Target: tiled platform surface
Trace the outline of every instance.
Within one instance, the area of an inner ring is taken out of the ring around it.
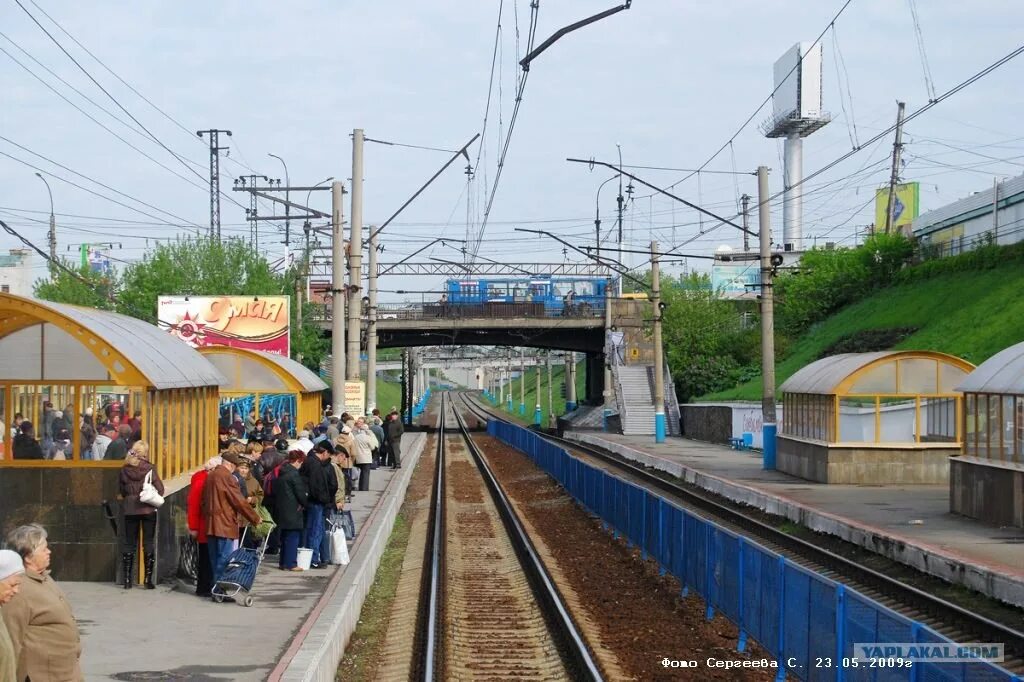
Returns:
[[[161,585],[155,590],[134,589],[126,591],[110,583],[62,583],[80,625],[83,644],[82,668],[87,680],[182,679],[199,682],[266,680],[274,671],[313,611],[331,615],[327,594],[338,595],[357,573],[369,572],[370,582],[378,560],[368,562],[377,550],[383,551],[394,517],[381,512],[404,497],[405,486],[425,441],[425,433],[409,434],[403,440],[406,464],[399,470],[380,468],[371,473],[371,490],[356,494],[351,505],[358,532],[355,542],[350,544],[350,565],[298,573],[278,571],[275,556],[268,556],[259,571],[252,594],[256,603],[250,609],[232,602],[218,604],[195,596],[183,583]],[[301,646],[290,660],[296,669],[311,658]],[[353,626],[363,600],[345,602],[354,609]],[[283,679],[317,679],[313,677],[289,675]],[[311,644],[319,630],[312,628]]]

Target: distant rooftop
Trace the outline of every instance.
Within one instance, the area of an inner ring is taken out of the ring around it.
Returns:
[[[913,233],[919,237],[981,215],[991,214],[993,199],[993,188],[991,187],[959,200],[923,214],[914,220],[911,227]],[[1024,201],[1024,175],[1001,182],[998,186],[999,208],[1004,208],[1008,205]]]

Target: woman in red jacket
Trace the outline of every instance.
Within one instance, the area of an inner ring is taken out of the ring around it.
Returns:
[[[197,540],[198,548],[196,590],[197,596],[210,597],[213,584],[212,573],[208,549],[207,536],[208,519],[203,515],[202,510],[203,491],[209,472],[221,463],[221,458],[217,456],[210,459],[206,464],[204,469],[197,472],[191,477],[191,483],[187,500],[187,519],[190,535]]]

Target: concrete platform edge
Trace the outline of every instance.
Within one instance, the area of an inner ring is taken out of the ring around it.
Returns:
[[[333,682],[336,678],[337,669],[349,641],[356,628],[362,606],[373,584],[378,568],[414,470],[426,443],[426,434],[422,433],[411,443],[408,452],[403,455],[402,475],[392,478],[365,527],[370,528],[368,535],[362,536],[351,549],[352,561],[339,576],[338,581],[318,605],[319,612],[283,673],[270,675],[269,680]]]
[[[954,553],[916,543],[911,539],[893,534],[889,531],[851,521],[801,504],[795,501],[699,471],[587,433],[566,432],[566,438],[606,449],[630,460],[675,476],[691,484],[735,502],[754,507],[771,514],[783,517],[816,531],[833,535],[953,584],[961,585],[1010,604],[1024,607],[1024,576],[1006,575],[1003,567],[992,567],[975,563]]]

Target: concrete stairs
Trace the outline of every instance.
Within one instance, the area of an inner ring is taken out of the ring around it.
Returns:
[[[652,391],[648,368],[641,365],[634,366],[618,365],[616,375],[618,396],[623,433],[627,435],[655,435],[655,417]]]

